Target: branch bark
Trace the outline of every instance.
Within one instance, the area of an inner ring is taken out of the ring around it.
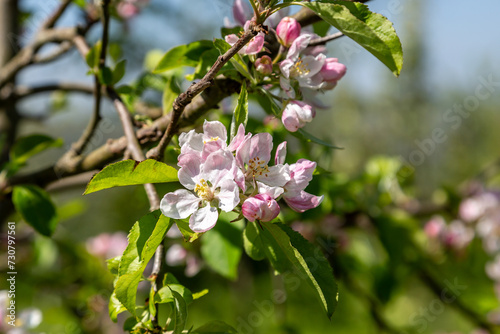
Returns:
[[[215,77],[222,67],[235,55],[256,35],[257,35],[261,28],[260,26],[251,26],[225,54],[219,57],[212,67],[200,81],[194,84],[184,93],[180,94],[173,104],[173,115],[165,133],[157,146],[148,152],[147,156],[157,160],[161,160],[165,149],[168,145],[178,128],[178,122],[186,106],[190,104],[194,97],[195,97],[213,84]]]

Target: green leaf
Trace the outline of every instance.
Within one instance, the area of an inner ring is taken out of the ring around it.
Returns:
[[[166,233],[173,223],[169,218],[162,215],[159,209],[141,218],[132,228],[128,237],[129,243],[121,258],[118,272],[119,277],[115,284],[115,288],[117,298],[126,308],[130,312],[135,316],[135,307],[137,288],[147,264],[153,256],[157,248],[162,241]]]
[[[116,297],[116,293],[114,291],[110,298],[109,306],[108,307],[109,311],[109,315],[112,321],[116,323],[118,314],[122,313],[122,312],[126,311],[126,309],[120,302]]]
[[[261,223],[264,229],[260,235],[268,257],[277,271],[281,272],[288,271],[287,267],[304,280],[315,290],[328,317],[331,319],[337,304],[337,296],[338,292],[332,269],[327,260],[313,245],[303,238],[301,234],[293,230],[289,227],[280,223]]]
[[[35,134],[17,139],[10,152],[10,162],[19,165],[24,165],[28,159],[37,154],[49,148],[57,147],[61,147],[63,143],[62,139],[54,139],[48,136],[39,134]]]
[[[215,48],[213,48],[204,52],[201,56],[197,66],[196,67],[195,71],[191,74],[185,76],[188,81],[192,81],[196,79],[201,79],[210,69],[217,60],[219,56],[219,51]]]
[[[173,334],[181,334],[185,327],[187,318],[187,306],[186,302],[182,296],[176,291],[172,290],[172,294],[174,299],[174,303],[173,312],[174,313],[173,320]]]
[[[114,275],[117,276],[118,274],[119,265],[121,261],[121,255],[107,260],[107,267],[110,272]]]
[[[238,130],[239,125],[242,124],[246,126],[248,119],[248,95],[247,88],[245,80],[242,84],[240,93],[233,115],[231,125],[231,132],[230,136],[232,141]]]
[[[174,220],[179,230],[183,236],[185,241],[188,242],[192,242],[196,240],[197,240],[200,235],[200,233],[196,233],[191,230],[189,226],[189,218],[185,218],[187,219],[179,220]]]
[[[113,83],[113,72],[109,67],[105,66],[103,68],[99,70],[98,75],[99,80],[101,84],[108,86],[111,86]]]
[[[161,288],[157,293],[154,300],[155,303],[169,303],[174,301],[174,297],[171,291],[174,291],[178,293],[182,296],[186,303],[188,305],[192,303],[194,299],[192,292],[181,284],[169,284]]]
[[[116,63],[122,57],[123,53],[121,46],[119,43],[110,43],[108,47],[108,53],[113,61]]]
[[[388,19],[381,15],[370,11],[366,5],[356,2],[325,0],[319,0],[312,2],[293,2],[296,4],[301,5],[312,10],[324,20],[336,28],[359,44],[375,56],[383,63],[398,77],[403,65],[403,53],[401,43],[392,24]]]
[[[45,236],[51,236],[55,230],[58,222],[56,211],[56,209],[49,196],[43,189],[33,185],[24,185],[22,186],[14,186],[13,190],[12,199],[15,208],[21,215],[25,221],[41,234]]]
[[[86,56],[86,60],[87,64],[92,71],[97,68],[99,64],[99,60],[101,51],[102,45],[101,41],[98,41],[90,50],[87,54]]]
[[[125,75],[126,65],[127,61],[125,59],[117,63],[112,73],[112,83],[110,84],[114,85],[120,81],[124,76]]]
[[[153,72],[156,73],[160,73],[172,69],[183,66],[189,66],[196,67],[199,61],[202,54],[206,51],[213,48],[213,42],[206,40],[201,40],[185,45],[181,45],[173,48],[166,52],[158,64]]]
[[[191,333],[194,334],[199,334],[203,333],[208,334],[236,334],[238,333],[236,329],[235,329],[229,325],[222,321],[213,321],[211,322],[206,324],[198,328]]]
[[[266,256],[263,245],[261,239],[259,235],[259,229],[261,228],[257,223],[253,222],[249,222],[246,227],[243,235],[244,247],[246,254],[251,258],[257,261],[263,260]]]
[[[196,300],[208,294],[209,292],[208,288],[203,290],[195,293],[193,293],[192,297],[193,295],[193,300]]]
[[[204,234],[201,240],[201,253],[207,264],[210,267],[215,271],[225,277],[233,280],[237,278],[237,272],[238,266],[242,253],[242,242],[241,223],[229,223],[220,219],[219,220],[215,227]]]
[[[163,110],[163,114],[165,115],[167,114],[172,110],[173,104],[175,100],[181,92],[179,85],[178,86],[176,78],[177,79],[175,75],[171,75],[173,76],[169,77],[164,89],[163,94],[162,100]]]
[[[107,166],[93,177],[87,186],[84,195],[113,187],[144,184],[151,183],[161,183],[174,182],[178,181],[176,169],[164,163],[151,159],[140,162],[132,160],[125,160]]]
[[[230,60],[230,62],[238,72],[246,78],[250,80],[253,80],[248,68],[241,55],[237,53],[237,54],[233,56]],[[219,51],[221,55],[225,54],[231,47],[225,40],[219,39],[215,39],[213,43],[213,44]]]
[[[321,145],[334,149],[338,149],[342,150],[345,148],[335,146],[329,143],[318,138],[300,128],[297,132],[293,133],[292,134],[292,135],[308,142],[313,142],[317,144]]]

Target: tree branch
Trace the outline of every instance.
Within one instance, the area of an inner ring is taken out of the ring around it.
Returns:
[[[326,43],[344,36],[345,35],[341,32],[338,32],[336,33],[315,39],[311,40],[308,45],[309,47],[326,44]]]
[[[185,93],[180,94],[173,104],[172,118],[158,146],[150,150],[147,154],[148,158],[152,158],[158,160],[162,159],[164,150],[168,145],[171,139],[177,130],[178,126],[178,122],[186,106],[190,104],[194,97],[201,93],[207,88],[212,85],[215,77],[222,67],[236,54],[260,31],[261,27],[259,26],[251,26],[225,54],[219,57],[212,67],[200,81],[191,85]]]

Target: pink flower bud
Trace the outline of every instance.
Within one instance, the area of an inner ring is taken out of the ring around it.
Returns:
[[[326,58],[325,62],[320,72],[322,76],[324,81],[331,82],[335,82],[339,80],[345,75],[346,71],[346,66],[340,63],[339,63],[337,58]]]
[[[301,27],[299,23],[294,18],[286,17],[281,20],[276,29],[276,33],[281,44],[287,47],[290,47],[295,39],[299,36],[301,31]]]
[[[263,74],[271,74],[273,71],[273,67],[272,60],[269,56],[265,55],[260,58],[258,58],[255,62],[255,66],[257,71]]]
[[[260,220],[264,222],[270,221],[277,217],[280,211],[280,208],[278,204],[270,195],[266,194],[258,194],[253,197],[246,199],[242,206],[242,212],[245,218],[252,222],[256,220]]]
[[[282,115],[282,122],[286,129],[291,132],[296,132],[298,129],[303,127],[307,123],[312,121],[316,114],[315,110],[312,106],[305,103],[301,101],[291,101],[286,107]]]
[[[122,2],[118,4],[117,8],[117,12],[120,17],[124,19],[129,19],[139,14],[140,10],[136,5],[128,2]]]

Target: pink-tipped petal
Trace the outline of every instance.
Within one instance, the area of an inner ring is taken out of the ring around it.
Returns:
[[[278,145],[275,156],[275,163],[276,165],[280,164],[284,164],[285,162],[286,155],[287,151],[287,142],[285,141]]]
[[[316,196],[308,193],[304,191],[300,191],[298,195],[292,197],[288,197],[286,192],[284,196],[284,199],[289,206],[295,211],[299,212],[303,212],[307,210],[315,208],[320,205],[323,200],[324,196]]]

